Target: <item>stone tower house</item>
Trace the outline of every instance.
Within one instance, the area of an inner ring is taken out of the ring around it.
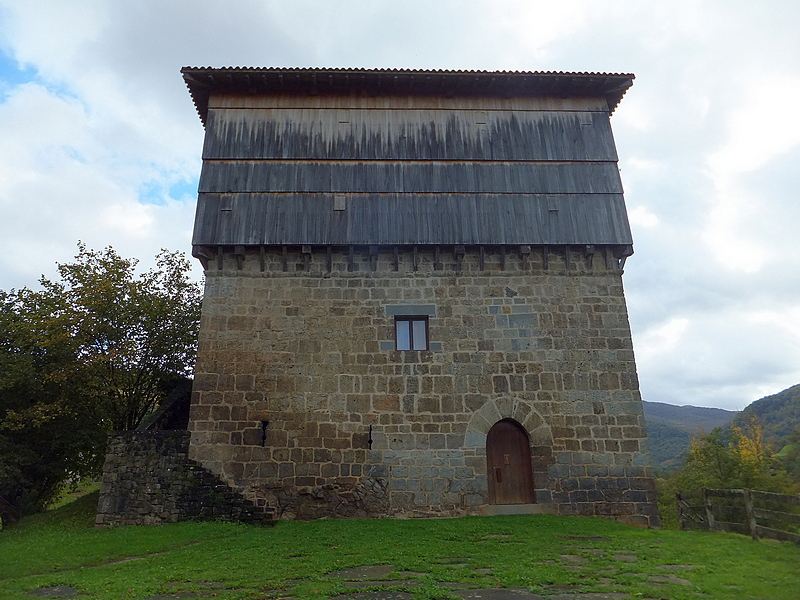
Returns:
[[[182,72],[206,131],[192,252],[205,268],[206,282],[198,358],[190,418],[190,456],[248,498],[284,518],[339,516],[423,516],[533,512],[610,516],[640,525],[658,525],[649,454],[621,277],[632,246],[609,117],[634,78],[627,74],[311,69],[185,68]]]

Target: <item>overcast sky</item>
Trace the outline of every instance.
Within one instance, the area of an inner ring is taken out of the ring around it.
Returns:
[[[635,245],[623,276],[644,400],[739,410],[756,399],[800,383],[800,121],[795,114],[800,96],[800,4],[795,0],[548,1],[344,0],[107,2],[0,0],[0,289],[35,287],[40,275],[55,276],[55,263],[71,261],[79,239],[98,250],[108,245],[148,266],[161,247],[189,252],[203,131],[179,72],[182,66],[261,66],[633,72],[637,78],[612,118]]]

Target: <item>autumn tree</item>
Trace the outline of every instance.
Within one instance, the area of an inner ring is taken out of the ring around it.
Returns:
[[[705,488],[724,489],[748,488],[757,490],[790,493],[794,487],[789,475],[764,442],[763,429],[752,419],[745,427],[733,426],[727,431],[719,429],[694,441],[687,456],[684,467],[677,475],[677,487],[686,490]]]
[[[0,292],[0,462],[0,503],[22,514],[44,507],[68,480],[98,471],[107,432],[111,430],[134,429],[161,403],[170,381],[191,375],[195,357],[201,295],[199,285],[188,278],[189,263],[181,254],[162,251],[156,258],[156,268],[137,274],[137,260],[121,258],[112,248],[93,252],[80,243],[75,262],[58,265],[59,280],[40,279],[40,290],[26,289]]]

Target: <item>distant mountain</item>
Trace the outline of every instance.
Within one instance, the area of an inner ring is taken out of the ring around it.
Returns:
[[[648,423],[658,423],[674,427],[689,433],[704,432],[711,432],[714,428],[726,425],[737,415],[737,411],[730,411],[721,409],[690,406],[678,406],[656,402],[643,402],[645,418]]]
[[[651,457],[654,465],[659,469],[670,470],[680,469],[690,446],[691,434],[675,427],[666,425],[656,422],[648,422],[647,426]]]
[[[716,428],[728,425],[738,413],[721,409],[689,406],[678,406],[654,402],[643,402],[645,419],[648,431],[650,449],[654,465],[658,468],[668,470],[680,468],[689,449],[692,435],[711,431]]]
[[[764,430],[764,439],[775,451],[779,451],[788,441],[789,436],[795,429],[800,428],[800,383],[776,394],[762,398],[750,404],[734,418],[732,424],[742,426],[748,424],[750,419],[754,417]]]

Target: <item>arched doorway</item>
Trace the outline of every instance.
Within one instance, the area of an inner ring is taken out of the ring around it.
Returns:
[[[494,424],[487,434],[486,443],[489,504],[526,504],[535,502],[535,497],[531,462],[530,439],[524,428],[514,419],[504,419]]]

